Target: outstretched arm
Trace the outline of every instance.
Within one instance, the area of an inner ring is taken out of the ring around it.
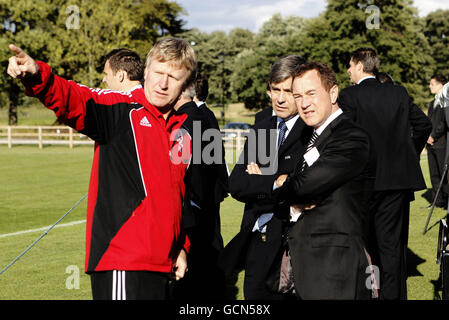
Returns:
[[[16,54],[10,58],[7,71],[10,76],[21,80],[26,89],[25,93],[29,96],[36,97],[49,109],[54,111],[59,120],[69,126],[87,135],[96,141],[103,142],[108,140],[114,133],[119,120],[124,112],[130,112],[125,108],[109,108],[113,105],[126,104],[134,101],[143,105],[146,101],[137,101],[128,94],[108,90],[92,89],[87,87],[65,79],[52,73],[50,66],[42,62],[37,62],[21,49],[14,45],[8,47]]]

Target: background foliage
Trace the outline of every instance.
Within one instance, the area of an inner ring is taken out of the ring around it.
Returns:
[[[309,60],[317,60],[330,64],[336,71],[341,88],[350,85],[346,72],[350,52],[360,46],[375,47],[381,58],[381,70],[389,73],[397,83],[405,86],[418,105],[424,108],[431,97],[427,87],[430,76],[437,71],[449,76],[449,36],[449,10],[438,10],[430,13],[425,17],[419,18],[412,0],[328,0],[327,8],[320,16],[307,19],[296,16],[282,16],[276,13],[255,33],[245,29],[236,28],[227,33],[220,31],[205,33],[197,29],[188,30],[184,27],[185,23],[180,17],[185,11],[178,2],[167,0],[108,0],[98,1],[76,0],[0,0],[0,69],[6,70],[9,55],[8,43],[15,43],[37,59],[49,62],[56,73],[62,76],[93,87],[101,86],[103,64],[102,57],[110,50],[119,47],[127,47],[135,50],[144,58],[156,39],[166,36],[183,37],[193,44],[198,56],[199,71],[208,77],[210,92],[208,100],[210,105],[220,104],[223,98],[225,104],[243,102],[248,109],[259,109],[268,105],[266,90],[266,80],[271,64],[281,56],[289,54],[301,54]],[[4,72],[0,72],[0,107],[29,104],[22,91]],[[79,12],[71,10],[75,5]]]

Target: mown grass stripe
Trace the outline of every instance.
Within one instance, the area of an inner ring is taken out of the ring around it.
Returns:
[[[44,231],[51,227],[52,226],[47,226],[45,227],[38,228],[34,229],[31,229],[4,234],[0,234],[0,238],[5,238],[7,237],[20,235],[30,233],[42,231]],[[81,224],[86,222],[86,220],[78,220],[80,221],[75,221],[67,223],[54,226],[54,228],[66,227],[76,225]]]

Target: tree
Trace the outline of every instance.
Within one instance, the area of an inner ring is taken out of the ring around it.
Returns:
[[[448,65],[449,57],[449,10],[440,10],[442,9],[429,13],[424,19],[424,33],[431,48],[432,56],[436,63],[432,67],[433,73],[440,73],[449,77],[449,63]]]
[[[135,0],[133,3],[131,18],[135,26],[129,35],[134,47],[133,48],[142,55],[146,55],[158,38],[165,36],[176,36],[180,35],[186,31],[184,27],[185,21],[178,17],[186,11],[177,3],[167,0]]]
[[[238,98],[235,94],[235,89],[232,80],[232,76],[237,68],[239,68],[235,61],[236,57],[243,51],[254,46],[254,34],[249,30],[238,28],[229,31],[229,35],[222,31],[218,31],[210,33],[204,33],[195,28],[180,35],[193,44],[198,60],[198,72],[208,77],[209,83],[209,92],[208,101],[212,104],[217,104],[221,103],[221,99],[224,90],[224,103],[239,102]],[[222,62],[220,55],[224,59]],[[222,90],[223,84],[225,89]]]
[[[54,52],[52,59],[49,61],[56,71],[59,74],[92,87],[99,86],[102,77],[101,73],[103,64],[102,57],[111,50],[118,47],[131,47],[132,43],[130,35],[137,27],[137,22],[133,17],[133,13],[135,5],[133,0],[116,1],[110,0],[104,0],[100,2],[94,1],[78,0],[73,7],[76,11],[72,12],[68,11],[60,12],[57,22],[57,26],[62,26],[55,37],[61,44],[63,50]],[[75,21],[69,20],[74,16]],[[73,21],[73,25],[68,25]],[[78,18],[75,16],[79,14]]]
[[[184,11],[177,3],[166,0],[124,0],[120,1],[110,0],[97,1],[77,0],[70,1],[64,0],[25,0],[21,1],[3,0],[0,4],[0,60],[5,69],[11,54],[8,49],[8,43],[15,43],[36,59],[48,62],[54,71],[59,75],[93,87],[101,85],[102,72],[104,63],[103,56],[114,48],[125,47],[135,50],[144,58],[147,53],[156,40],[161,36],[174,35],[183,32],[184,23],[178,16]],[[5,73],[1,73],[0,78],[0,84],[4,89],[0,94],[0,102],[7,105],[10,100],[11,81]],[[23,93],[18,100],[23,101]]]
[[[268,61],[265,56],[255,49],[248,49],[239,54],[235,62],[238,67],[232,76],[232,82],[239,100],[244,103],[245,107],[249,109],[260,109],[268,105],[268,97],[266,93],[266,84],[267,74],[266,70],[268,63]]]
[[[8,45],[13,42],[19,46],[26,49],[29,54],[40,57],[40,59],[49,59],[48,48],[58,44],[50,42],[54,32],[47,23],[55,21],[58,14],[53,8],[59,5],[54,1],[48,2],[27,0],[18,2],[10,0],[3,0],[0,5],[0,58],[2,69],[6,70],[11,53],[9,50]],[[9,116],[9,124],[13,125],[17,124],[17,111],[18,105],[24,102],[24,96],[20,93],[21,89],[4,71],[0,75],[0,85],[3,89],[0,94],[0,106],[7,105]]]
[[[271,66],[274,62],[282,56],[290,54],[297,54],[302,55],[303,40],[306,20],[300,17],[290,16],[283,18],[280,14],[276,14],[263,25],[254,39],[254,47],[243,50],[237,57],[234,63],[234,71],[232,75],[232,83],[233,89],[238,100],[244,103],[246,108],[251,109],[259,109],[264,108],[270,105],[269,97],[266,92],[266,83]]]
[[[432,59],[430,53],[430,47],[422,31],[422,27],[415,8],[413,8],[411,0],[386,0],[376,1],[374,6],[371,1],[351,0],[328,0],[328,5],[326,10],[321,16],[310,21],[306,28],[306,37],[304,41],[306,54],[309,60],[317,60],[330,64],[336,72],[341,87],[349,86],[349,78],[346,73],[350,52],[359,47],[372,47],[378,52],[381,62],[381,70],[389,73],[397,83],[405,86],[417,104],[422,106],[426,105],[427,92],[426,87],[431,71]]]

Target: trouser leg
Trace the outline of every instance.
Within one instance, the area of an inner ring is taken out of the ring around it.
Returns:
[[[409,204],[410,196],[408,191],[387,191],[385,192],[377,192],[374,196],[371,211],[372,209],[375,237],[375,254],[378,258],[377,262],[380,270],[380,299],[407,299],[406,281],[407,277],[406,259],[408,238],[409,216]]]
[[[167,274],[147,271],[122,271],[115,270],[111,271],[94,272],[90,275],[91,279],[92,296],[94,300],[163,300],[167,299],[168,287],[168,282],[169,280]]]

